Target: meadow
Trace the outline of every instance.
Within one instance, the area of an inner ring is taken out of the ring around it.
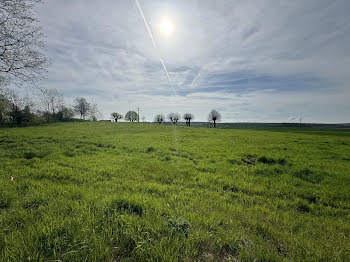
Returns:
[[[66,123],[24,128],[0,128],[0,261],[350,261],[350,130],[282,129],[263,130],[192,127],[129,123]]]

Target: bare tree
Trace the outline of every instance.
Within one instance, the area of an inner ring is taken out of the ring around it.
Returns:
[[[5,95],[0,93],[0,123],[5,122],[6,119],[10,111],[11,105],[10,101],[9,101]]]
[[[177,113],[171,112],[173,113],[169,113],[168,118],[173,124],[174,125],[176,125],[178,121],[181,117],[179,113]]]
[[[194,115],[190,113],[185,113],[183,117],[186,121],[186,125],[189,126],[190,126],[191,120],[194,119]]]
[[[48,65],[48,61],[43,53],[43,49],[44,45],[42,40],[43,36],[42,28],[40,27],[34,8],[42,0],[1,0],[0,3],[0,85],[4,85],[10,83],[20,84],[24,82],[27,84],[34,84],[43,77]]]
[[[209,114],[208,117],[209,122],[213,122],[214,126],[215,129],[216,127],[216,122],[220,121],[221,119],[221,114],[217,111],[213,109]]]
[[[58,112],[60,108],[64,103],[63,96],[55,89],[50,89],[49,94],[49,98],[51,110],[52,114],[54,114]]]
[[[56,113],[60,110],[61,106],[63,106],[63,98],[61,94],[55,89],[49,89],[41,88],[40,91],[40,100],[43,107],[44,114],[46,115],[48,123],[49,121],[50,123],[50,117],[54,118]]]
[[[88,103],[86,99],[82,97],[79,97],[74,100],[73,109],[76,114],[81,116],[80,117],[81,119],[85,119],[89,114],[91,107],[90,103]]]
[[[144,116],[142,116],[142,121],[145,122],[146,121],[146,117]]]
[[[132,122],[137,121],[138,119],[138,114],[134,111],[128,111],[125,116],[125,120]]]
[[[165,121],[165,116],[162,114],[158,114],[155,118],[155,122],[156,122],[160,124]]]
[[[111,116],[115,122],[118,122],[119,119],[123,119],[123,115],[120,114],[116,112],[113,112],[111,115]]]
[[[97,104],[94,103],[90,105],[90,108],[88,112],[89,117],[91,121],[97,121],[97,120],[102,118],[102,114],[99,109]]]

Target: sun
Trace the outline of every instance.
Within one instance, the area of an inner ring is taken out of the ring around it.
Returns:
[[[165,17],[164,16],[160,24],[160,32],[166,36],[170,36],[174,30],[174,26],[172,22],[169,18]]]

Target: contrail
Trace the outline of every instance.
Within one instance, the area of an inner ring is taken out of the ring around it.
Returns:
[[[148,25],[148,23],[144,15],[141,7],[138,1],[139,0],[136,0],[136,3],[139,11],[144,21],[144,23],[146,27],[153,44],[154,48],[157,49],[157,47],[152,33]],[[166,67],[164,62],[161,57],[159,58],[166,75],[168,81],[175,95],[177,95],[176,92],[176,91],[173,85]]]
[[[149,33],[151,39],[155,49],[156,47],[157,49],[155,41],[153,37],[153,35],[149,27],[146,19],[144,15],[140,5],[138,1],[139,0],[136,0],[136,3],[138,7],[138,9],[144,21],[146,27]]]
[[[177,95],[176,91],[170,79],[168,72],[164,63],[161,57],[160,60],[160,61],[162,65],[165,72],[167,78],[172,88],[175,95]]]

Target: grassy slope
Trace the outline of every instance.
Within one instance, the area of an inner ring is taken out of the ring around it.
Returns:
[[[69,123],[40,127],[8,129],[0,129],[0,261],[42,261],[51,260],[74,261],[218,261],[254,260],[289,261],[350,260],[349,240],[350,230],[350,132],[343,131],[338,134],[334,131],[302,132],[281,132],[246,130],[193,128],[121,123]],[[9,176],[14,175],[14,181],[10,182]]]

